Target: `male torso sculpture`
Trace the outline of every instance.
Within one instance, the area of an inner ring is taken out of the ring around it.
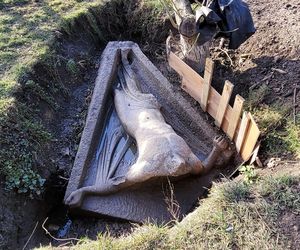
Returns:
[[[174,176],[180,176],[190,174],[200,174],[209,171],[221,157],[225,162],[230,158],[232,152],[225,138],[219,137],[214,140],[214,147],[210,154],[204,162],[200,161],[191,150],[182,137],[176,134],[172,127],[166,123],[160,111],[160,106],[155,97],[151,94],[142,93],[130,65],[129,51],[122,51],[122,66],[119,70],[118,74],[119,80],[119,85],[114,91],[114,103],[119,118],[127,134],[136,140],[138,151],[138,157],[135,163],[129,167],[127,173],[123,176],[113,176],[114,171],[117,166],[116,162],[110,172],[107,179],[104,179],[94,185],[81,188],[75,191],[66,199],[66,203],[71,206],[80,206],[85,194],[93,194],[104,195],[112,193],[133,185],[137,183],[141,183],[155,177]],[[111,141],[115,141],[120,135],[120,131],[116,130]],[[108,167],[103,160],[102,167]]]

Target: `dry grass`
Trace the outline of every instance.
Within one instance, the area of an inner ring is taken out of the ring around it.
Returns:
[[[263,136],[262,147],[262,151],[265,155],[281,157],[284,155],[288,155],[300,159],[300,117],[296,117],[296,125],[293,120],[292,110],[284,101],[280,100],[271,104],[266,104],[265,100],[270,91],[266,85],[263,85],[250,93],[246,103],[246,108],[252,112],[258,124]]]
[[[290,211],[300,216],[300,194],[296,188],[300,181],[300,176],[281,175],[274,177],[264,177],[259,181],[252,184],[248,184],[238,180],[215,183],[211,189],[209,197],[202,200],[198,208],[190,214],[181,222],[170,228],[166,226],[158,226],[150,224],[138,227],[128,236],[113,238],[109,234],[99,235],[98,240],[94,241],[84,239],[70,249],[80,250],[87,249],[117,249],[115,250],[129,249],[201,249],[287,249],[292,243],[288,236],[283,234],[278,223],[281,214],[285,211]],[[43,249],[51,249],[51,247],[44,247]]]

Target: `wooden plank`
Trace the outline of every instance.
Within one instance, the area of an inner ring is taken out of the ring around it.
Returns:
[[[204,79],[195,71],[184,62],[177,56],[172,52],[170,52],[168,59],[169,65],[183,78],[188,82],[192,84],[199,84],[200,91],[201,90],[202,90],[204,82]],[[199,96],[200,98],[202,97],[200,96]]]
[[[254,163],[255,162],[258,155],[259,150],[260,146],[260,145],[259,141],[256,145],[254,150],[253,150],[251,158],[249,163],[250,165]]]
[[[247,132],[250,121],[250,118],[247,112],[244,111],[240,127],[236,141],[236,148],[238,153],[240,153],[241,149],[242,146]]]
[[[188,93],[196,100],[200,103],[202,96],[201,92],[203,88],[204,83],[204,79],[177,56],[171,51],[168,59],[170,67],[171,67],[181,76],[183,80],[182,85],[183,89]],[[207,112],[215,119],[217,112],[221,97],[221,96],[214,88],[210,86],[207,105]],[[229,126],[230,117],[232,116],[232,107],[228,104],[223,120],[222,127],[221,125],[223,131],[227,131]],[[238,127],[236,130],[235,139],[237,135]],[[238,125],[239,126],[241,120],[240,118]]]
[[[201,100],[200,98],[201,94],[201,91],[198,84],[196,82],[192,82],[188,81],[184,78],[182,80],[181,88],[186,92],[198,102],[202,101]]]
[[[233,108],[231,113],[229,125],[227,131],[223,131],[228,135],[231,140],[233,140],[235,133],[237,127],[240,120],[241,113],[242,113],[243,104],[245,100],[240,95],[236,95]]]
[[[207,73],[204,79],[171,51],[168,58],[169,64],[182,78],[182,88],[201,104],[202,109],[207,111],[215,120],[217,126],[221,127],[224,132],[228,134],[229,137],[235,141],[237,150],[242,156],[243,160],[248,160],[252,153],[260,133],[258,128],[250,113],[244,112],[242,120],[240,116],[244,100],[241,96],[237,95],[235,101],[233,109],[228,103],[233,86],[229,81],[226,80],[223,91],[222,96],[212,87],[206,83],[211,83],[212,74]],[[208,94],[206,98],[204,91]]]
[[[228,105],[229,101],[233,88],[234,85],[230,82],[227,80],[226,79],[224,86],[221,98],[219,104],[217,112],[215,119],[215,125],[219,127],[221,127],[226,110]]]
[[[187,76],[182,79],[182,88],[188,93],[196,100],[200,103],[201,97],[201,87],[203,83],[203,78],[202,80],[199,78],[195,81],[190,80]],[[216,116],[217,112],[221,97],[221,96],[214,88],[210,86],[208,101],[207,106],[207,111],[214,119]],[[232,112],[232,107],[228,104],[225,114],[222,125],[222,129],[223,131],[227,131],[229,124],[230,118],[233,111]],[[183,73],[181,73],[176,72],[180,75]]]
[[[204,82],[202,92],[201,103],[201,107],[205,113],[207,110],[207,104],[209,93],[209,91],[211,86],[212,76],[213,78],[214,63],[212,59],[208,58],[206,60],[204,75]]]
[[[248,160],[252,154],[260,134],[259,128],[258,127],[251,114],[249,113],[250,120],[249,127],[245,136],[244,142],[243,142],[241,150],[241,155],[244,160]]]
[[[221,95],[212,87],[211,86],[209,93],[208,101],[207,106],[207,111],[214,119],[216,116],[217,112],[221,97]]]

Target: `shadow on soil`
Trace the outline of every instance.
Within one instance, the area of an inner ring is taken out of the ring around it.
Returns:
[[[234,87],[230,102],[232,106],[236,95],[239,94],[247,100],[245,104],[246,108],[255,116],[262,132],[262,142],[260,150],[260,154],[265,154],[272,157],[279,157],[289,160],[294,160],[299,152],[299,147],[298,138],[300,118],[299,113],[300,108],[296,101],[299,100],[300,86],[296,84],[300,82],[300,64],[299,60],[291,60],[270,56],[263,56],[258,58],[250,59],[250,65],[255,65],[242,72],[240,71],[238,66],[232,68],[216,62],[216,66],[212,84],[220,94],[224,85],[224,80],[230,80],[234,85]],[[295,97],[296,102],[294,104],[294,88],[298,90]],[[283,117],[276,121],[276,114]],[[254,103],[254,107],[249,107],[250,103]],[[265,91],[258,90],[263,86]],[[298,125],[294,126],[293,118]],[[257,101],[252,99],[257,97]],[[261,115],[263,109],[263,117]],[[233,62],[238,65],[238,62]]]

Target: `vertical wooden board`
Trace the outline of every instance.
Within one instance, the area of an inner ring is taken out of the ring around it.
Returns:
[[[242,119],[240,118],[238,123],[237,126],[235,133],[233,137],[233,141],[236,142],[236,141],[238,134],[241,124]]]
[[[259,128],[258,127],[251,114],[249,112],[250,122],[249,127],[245,137],[244,141],[242,145],[241,151],[241,155],[244,160],[248,160],[252,154],[260,134]]]
[[[258,144],[257,142],[254,150],[253,150],[250,162],[249,164],[251,165],[252,164],[255,162],[258,155],[259,150],[260,146],[260,145],[259,141]]]
[[[229,118],[229,125],[227,131],[224,131],[229,137],[232,140],[234,138],[235,132],[239,122],[242,111],[244,100],[240,95],[236,95],[234,104],[233,109]]]
[[[260,134],[260,132],[250,113],[244,112],[242,120],[240,118],[240,114],[242,110],[244,100],[241,96],[237,95],[235,101],[233,109],[228,103],[232,92],[233,86],[229,81],[226,81],[223,89],[222,96],[211,86],[212,75],[213,71],[213,62],[209,58],[206,63],[206,68],[204,76],[204,79],[196,72],[178,57],[173,53],[171,51],[168,58],[169,64],[178,74],[182,76],[182,88],[196,100],[200,103],[203,110],[208,112],[215,120],[215,124],[223,130],[229,137],[235,141],[237,150],[242,156],[243,160],[248,160],[252,154]]]
[[[240,153],[242,145],[244,141],[248,128],[250,120],[250,118],[247,112],[244,112],[243,115],[240,127],[236,141],[236,148],[238,153]]]
[[[201,103],[201,107],[206,113],[207,109],[207,105],[209,93],[210,88],[213,74],[214,67],[214,63],[212,59],[208,58],[206,60],[204,76],[204,82],[202,92]]]
[[[220,102],[219,104],[217,113],[215,119],[215,125],[219,127],[221,127],[224,116],[228,105],[229,101],[233,88],[233,84],[227,80],[226,79],[224,86]]]
[[[215,119],[217,112],[221,97],[221,95],[212,87],[210,87],[209,95],[208,99],[207,108],[207,112]]]

